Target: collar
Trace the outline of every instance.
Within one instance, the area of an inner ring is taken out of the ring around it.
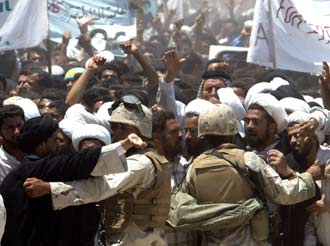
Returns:
[[[280,142],[279,140],[270,145],[266,147],[261,151],[255,150],[251,151],[254,152],[256,154],[265,158],[267,157],[267,152],[270,150],[275,148],[275,146]]]

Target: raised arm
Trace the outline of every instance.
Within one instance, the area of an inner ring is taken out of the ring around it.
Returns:
[[[323,61],[323,68],[322,73],[320,76],[320,80],[321,96],[323,101],[324,107],[324,108],[329,110],[330,108],[330,78],[329,65],[326,63],[328,62]]]
[[[151,90],[158,85],[158,80],[159,78],[157,73],[153,66],[149,63],[147,59],[140,53],[137,47],[133,42],[129,41],[121,43],[121,47],[125,53],[133,55],[135,59],[136,59],[143,69],[144,73],[145,72],[148,79],[148,90]]]
[[[74,84],[71,89],[68,93],[66,97],[65,103],[70,106],[81,102],[82,97],[85,92],[86,91],[89,80],[101,69],[106,60],[104,57],[98,56],[94,56],[90,61],[87,66],[86,70],[85,70]]]
[[[60,45],[59,46],[59,57],[57,61],[57,65],[61,66],[65,66],[67,64],[68,60],[68,58],[66,54],[67,52],[67,47],[69,42],[72,37],[71,32],[64,32],[62,37],[62,41]]]
[[[157,103],[159,107],[167,111],[173,112],[180,123],[182,122],[183,112],[178,112],[177,107],[175,96],[174,84],[174,80],[180,72],[182,66],[185,61],[185,58],[180,59],[177,54],[175,50],[170,50],[165,53],[162,59],[165,64],[166,68],[166,72],[164,78],[160,79],[159,88],[159,92],[157,98]]]

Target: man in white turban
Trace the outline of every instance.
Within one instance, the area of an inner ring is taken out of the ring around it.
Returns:
[[[245,120],[245,130],[247,141],[248,146],[253,150],[262,155],[266,157],[267,151],[274,148],[279,148],[281,152],[287,153],[287,149],[280,147],[280,141],[279,137],[280,133],[286,129],[287,125],[287,115],[284,109],[281,105],[279,101],[273,96],[269,94],[260,93],[255,95],[246,102],[245,105],[247,109],[247,114]]]
[[[72,138],[72,142],[73,146],[76,151],[83,149],[94,147],[99,147],[110,144],[111,143],[111,139],[110,132],[104,127],[100,125],[94,124],[85,124],[87,125],[83,125],[79,128],[77,128],[73,131]]]

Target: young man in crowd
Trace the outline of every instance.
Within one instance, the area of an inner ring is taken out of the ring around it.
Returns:
[[[20,130],[23,126],[25,121],[24,118],[24,113],[22,109],[18,106],[14,105],[8,105],[0,108],[0,135],[1,139],[0,158],[0,185],[3,180],[8,174],[11,170],[19,166],[20,162],[23,158],[24,154],[23,153],[16,144],[15,139],[18,135]]]

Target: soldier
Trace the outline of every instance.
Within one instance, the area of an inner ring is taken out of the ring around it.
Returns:
[[[259,187],[258,191],[261,195],[264,194],[263,198],[279,204],[293,204],[311,198],[315,193],[315,189],[313,179],[309,173],[297,174],[285,165],[278,169],[280,174],[286,176],[292,173],[293,177],[289,180],[282,180],[277,172],[254,153],[244,151],[232,144],[234,135],[238,133],[238,122],[233,110],[228,106],[221,104],[213,108],[203,112],[199,115],[198,133],[198,137],[204,137],[215,149],[205,152],[195,159],[188,171],[187,178],[187,189],[189,194],[196,198],[198,204],[228,203],[237,204],[241,204],[251,198],[255,197],[255,187]],[[236,225],[226,224],[226,231],[217,231],[217,228],[209,227],[203,234],[203,240],[202,245],[264,245],[268,235],[268,224],[267,217],[264,210],[251,216],[250,223],[243,223],[239,220]],[[253,178],[252,173],[257,174],[259,184],[255,184],[256,180]],[[199,230],[204,230],[201,226]]]
[[[105,245],[166,245],[163,236],[163,229],[161,228],[165,223],[168,216],[170,205],[171,182],[170,175],[169,163],[167,159],[156,151],[150,146],[143,151],[138,150],[128,151],[124,163],[127,167],[127,171],[123,173],[107,175],[100,177],[86,179],[78,181],[63,183],[51,183],[48,192],[52,194],[53,205],[55,209],[61,209],[73,205],[78,205],[105,200],[101,202],[101,214],[102,226],[105,232],[102,240]],[[112,106],[112,112],[110,120],[113,132],[113,140],[116,141],[124,138],[131,133],[135,133],[147,142],[152,138],[152,112],[146,107],[134,96],[126,96]]]

